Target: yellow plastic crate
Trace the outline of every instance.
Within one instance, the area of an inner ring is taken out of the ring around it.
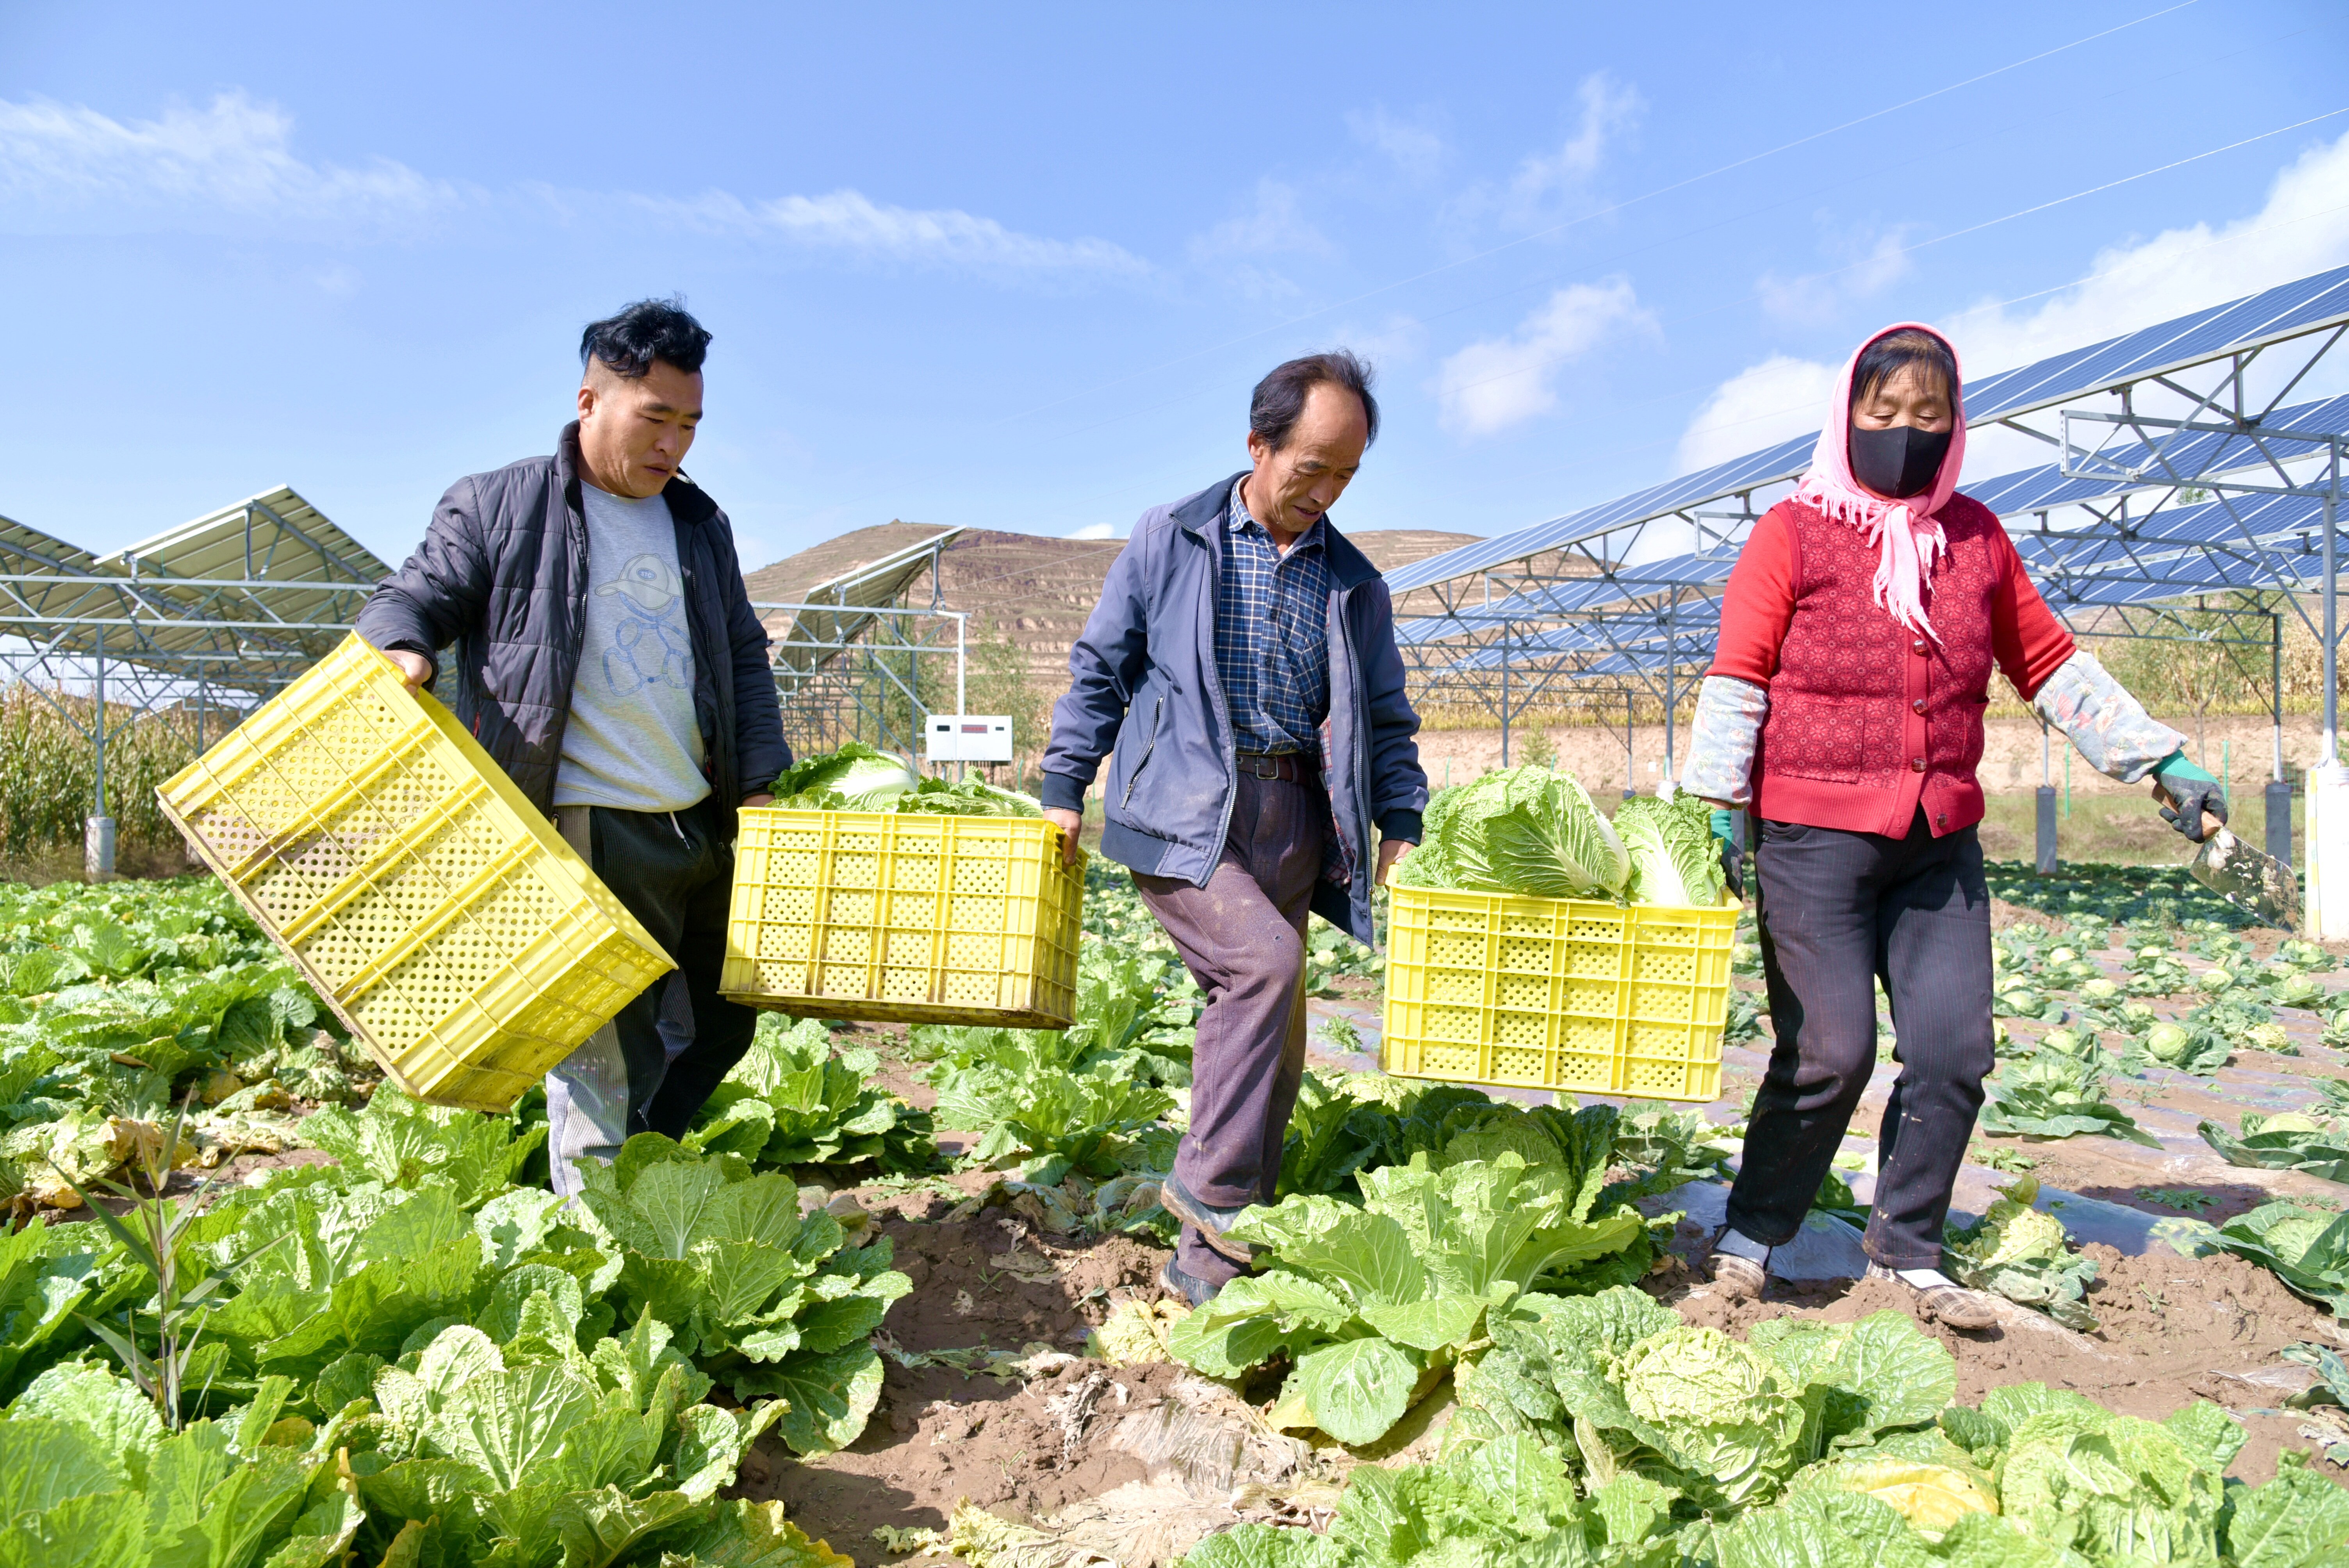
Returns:
[[[405,689],[393,665],[355,634],[158,791],[165,813],[403,1090],[437,1103],[501,1112],[672,965],[668,957],[440,702]]]
[[[738,1002],[793,1015],[857,1020],[1061,1028],[1072,1022],[1083,866],[1062,863],[1061,830],[1041,820],[767,809],[742,810],[721,993]]]
[[[1683,909],[1396,887],[1392,892],[1381,1056],[1384,1071],[1401,1077],[1695,1102],[1717,1099],[1736,906]]]

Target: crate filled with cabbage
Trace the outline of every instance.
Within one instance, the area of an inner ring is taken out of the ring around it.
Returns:
[[[1437,794],[1425,815],[1423,840],[1398,866],[1392,892],[1381,1064],[1393,1076],[1696,1102],[1717,1098],[1737,905],[1728,898],[1707,806],[1692,797],[1626,799],[1609,820],[1570,774],[1531,765],[1496,772]]]
[[[857,1020],[1060,1028],[1072,1022],[1083,866],[1062,861],[1062,835],[1032,798],[972,779],[924,779],[902,759],[854,743],[800,763],[774,784],[775,805],[741,811],[721,992],[738,1002],[796,1016]]]

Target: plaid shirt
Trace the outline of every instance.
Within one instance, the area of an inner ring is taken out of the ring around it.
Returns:
[[[1231,491],[1216,621],[1216,655],[1239,752],[1318,755],[1319,726],[1328,716],[1330,691],[1326,619],[1331,586],[1320,519],[1283,555],[1266,529],[1249,515],[1236,481]]]

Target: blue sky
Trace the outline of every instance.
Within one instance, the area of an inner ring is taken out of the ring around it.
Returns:
[[[2349,7],[2312,0],[1992,4],[1965,5],[924,7],[0,5],[0,260],[14,304],[0,416],[11,447],[0,512],[105,551],[283,481],[395,561],[453,478],[546,449],[569,407],[579,325],[631,297],[680,292],[714,331],[707,421],[688,467],[730,511],[750,564],[890,517],[1096,538],[1240,465],[1247,387],[1281,356],[1342,342],[1378,361],[1388,428],[1338,515],[1342,526],[1505,531],[1812,426],[1828,364],[1870,327],[1905,316],[1950,324],[1972,371],[1992,370],[2349,259]],[[1971,468],[1993,472],[2028,456],[1980,441]]]

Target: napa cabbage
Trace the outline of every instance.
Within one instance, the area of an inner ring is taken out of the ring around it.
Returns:
[[[1614,898],[1623,892],[1632,870],[1623,842],[1575,778],[1536,764],[1496,772],[1438,793],[1425,816],[1423,842],[1397,870],[1402,885],[1563,898]]]
[[[1682,793],[1669,800],[1643,795],[1624,801],[1618,809],[1612,823],[1632,863],[1628,891],[1634,903],[1654,905],[1710,907],[1720,903],[1725,885],[1717,842],[1711,829],[1711,809],[1700,799]]]
[[[833,752],[802,759],[774,782],[771,791],[778,805],[813,809],[877,810],[923,782],[908,763],[895,756],[853,741]]]

